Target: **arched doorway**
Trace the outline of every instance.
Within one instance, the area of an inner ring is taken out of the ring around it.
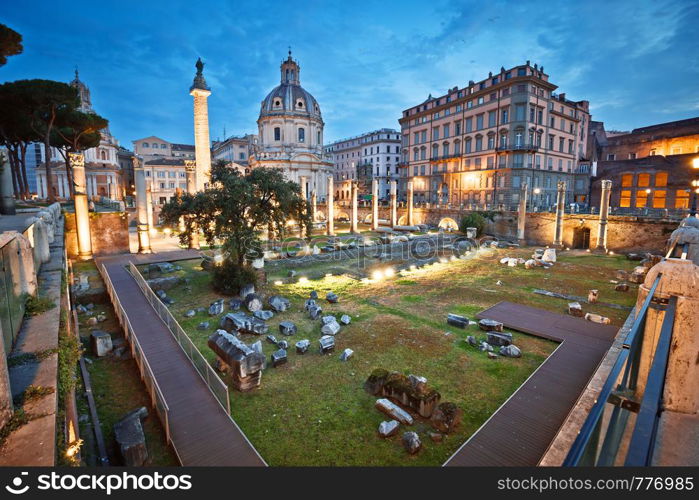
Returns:
[[[458,224],[454,219],[447,217],[441,219],[438,226],[443,229],[450,230],[458,230]]]

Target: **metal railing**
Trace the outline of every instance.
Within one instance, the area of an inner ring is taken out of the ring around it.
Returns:
[[[132,356],[136,363],[147,391],[165,431],[166,442],[170,443],[178,456],[178,460],[182,463],[176,445],[172,439],[169,424],[169,407],[164,397],[132,326],[130,320],[117,295],[110,277],[103,263],[99,268],[109,296],[114,307],[115,314],[124,331],[126,339],[129,343]]]
[[[193,365],[211,392],[230,417],[230,400],[228,387],[221,379],[200,352],[166,306],[149,286],[134,264],[130,261],[129,270],[147,299],[173,336]]]
[[[654,299],[654,295],[662,276],[658,274],[638,312],[630,329],[623,341],[623,346],[594,404],[580,430],[564,462],[563,466],[611,466],[620,463],[619,453],[623,442],[628,442],[624,464],[628,466],[650,466],[662,404],[663,391],[674,322],[677,298],[673,296],[666,301]],[[653,360],[642,394],[637,394],[644,336],[647,315],[653,301],[653,308],[665,312],[660,335],[653,354]],[[627,424],[632,413],[637,413],[633,430],[629,433]]]

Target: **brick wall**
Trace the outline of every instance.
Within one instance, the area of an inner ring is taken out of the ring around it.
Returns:
[[[100,212],[96,213],[90,213],[90,222],[92,249],[94,255],[105,255],[127,253],[130,251],[129,243],[128,222],[128,215],[124,212]],[[66,248],[69,258],[75,258],[77,255],[77,238],[74,213],[66,213],[65,218],[65,228]]]

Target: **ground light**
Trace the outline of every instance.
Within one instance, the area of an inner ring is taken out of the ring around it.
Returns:
[[[298,283],[301,284],[305,284],[309,281],[307,277],[303,276],[298,279]]]
[[[279,286],[283,284],[284,283],[280,280],[276,280],[274,283],[274,285]]]
[[[395,274],[395,272],[393,268],[387,268],[384,272],[385,277],[393,277]]]
[[[219,254],[215,254],[217,255],[214,255],[213,259],[215,263],[215,264],[220,265],[223,261],[223,255]]]
[[[384,273],[383,272],[379,270],[375,270],[372,274],[372,279],[375,281],[379,281],[384,277]]]

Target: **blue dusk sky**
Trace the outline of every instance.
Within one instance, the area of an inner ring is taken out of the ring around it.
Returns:
[[[488,73],[529,61],[543,65],[552,82],[572,100],[589,99],[594,120],[604,121],[607,129],[628,130],[639,126],[699,116],[699,0],[510,1],[499,0],[365,1],[111,1],[1,0],[0,21],[24,35],[24,53],[10,58],[0,70],[0,81],[34,78],[70,81],[77,65],[82,79],[91,89],[94,110],[109,119],[112,133],[130,150],[134,139],[156,135],[172,142],[193,143],[192,99],[188,91],[195,73],[194,63],[199,55],[206,64],[204,73],[212,92],[209,101],[211,139],[234,135],[256,132],[260,102],[279,81],[279,65],[290,46],[301,67],[301,84],[318,99],[325,120],[325,143],[384,127],[397,128],[402,110],[426,100],[428,94],[441,95],[449,88],[485,78]]]

